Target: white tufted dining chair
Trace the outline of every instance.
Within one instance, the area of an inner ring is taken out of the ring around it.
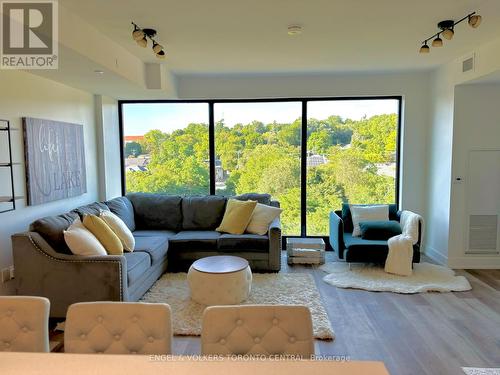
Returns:
[[[172,342],[172,322],[170,305],[157,303],[109,302],[87,302],[73,304],[68,309],[65,326],[64,342],[65,352],[74,353],[136,354],[170,354]]]
[[[306,306],[272,305],[242,305],[238,306],[217,306],[209,307],[204,311],[202,325],[202,355],[263,355],[267,356],[276,355],[295,355],[307,358],[314,354],[314,346],[312,322],[310,311]]]
[[[50,352],[49,343],[48,330],[50,303],[48,299],[43,297],[25,296],[0,296],[0,351],[25,352]]]

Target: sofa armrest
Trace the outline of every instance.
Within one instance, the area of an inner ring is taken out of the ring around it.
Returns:
[[[16,293],[22,295],[46,296],[51,302],[51,317],[65,317],[68,305],[78,302],[107,300],[112,301],[124,301],[128,300],[127,275],[127,264],[124,256],[93,256],[87,257],[63,254],[57,253],[37,232],[26,232],[13,235],[12,240],[14,261],[16,272]]]
[[[279,217],[274,220],[270,224],[268,232],[269,240],[269,266],[270,270],[275,271],[279,271],[281,267],[281,256],[282,240],[281,223]]]
[[[331,211],[329,217],[329,238],[330,244],[340,259],[343,259],[343,253],[345,248],[344,239],[343,241],[344,226],[343,221],[339,215],[333,211]]]

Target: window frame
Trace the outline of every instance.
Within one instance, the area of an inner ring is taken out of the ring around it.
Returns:
[[[301,167],[300,186],[301,190],[300,199],[300,214],[301,230],[300,237],[323,238],[328,248],[331,249],[328,236],[311,236],[307,235],[307,127],[308,120],[307,107],[307,102],[320,101],[348,101],[381,100],[385,99],[398,101],[398,117],[396,147],[395,203],[399,209],[400,192],[401,150],[402,112],[403,97],[400,95],[383,95],[379,96],[350,96],[328,97],[299,97],[239,99],[177,99],[127,100],[118,100],[118,107],[121,166],[121,187],[122,195],[126,195],[126,179],[124,149],[123,106],[127,104],[170,103],[204,103],[208,104],[208,114],[209,122],[208,126],[209,136],[209,174],[210,178],[209,185],[209,195],[216,195],[215,166],[216,153],[215,140],[215,122],[214,105],[220,103],[245,103],[290,102],[301,102],[302,107],[301,146]],[[285,244],[286,238],[295,236],[283,236],[283,244]]]

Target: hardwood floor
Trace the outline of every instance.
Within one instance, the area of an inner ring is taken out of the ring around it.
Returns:
[[[316,354],[327,357],[346,357],[352,360],[370,360],[383,361],[392,375],[449,375],[462,374],[461,367],[500,367],[500,270],[460,270],[456,272],[467,277],[473,288],[470,292],[450,293],[433,293],[406,295],[384,292],[370,292],[358,290],[337,288],[323,282],[324,273],[315,267],[297,265],[288,267],[284,254],[282,272],[306,272],[312,274],[319,290],[336,335],[335,341],[316,341]],[[200,337],[175,336],[174,341],[173,354],[186,355],[200,353]],[[334,253],[327,252],[327,261],[334,261]],[[62,335],[56,338],[51,334],[51,340],[62,340]]]
[[[500,270],[460,270],[456,273],[466,276],[473,287],[473,291],[457,293],[433,293],[406,295],[384,292],[370,292],[358,290],[336,288],[323,282],[324,273],[315,267],[309,266],[288,266],[284,257],[282,272],[304,272],[311,273],[315,280],[330,318],[336,337],[335,341],[316,341],[316,353],[323,356],[343,356],[353,360],[372,360],[383,361],[392,375],[443,375],[462,374],[460,367],[500,367]],[[176,336],[174,340],[174,354],[200,354],[200,339],[196,337],[182,337]],[[327,259],[333,261],[334,253],[327,253]]]

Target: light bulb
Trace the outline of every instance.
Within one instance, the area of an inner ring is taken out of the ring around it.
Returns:
[[[159,45],[158,43],[154,42],[153,47],[153,51],[157,54],[161,51],[163,50],[163,46]]]
[[[144,38],[144,32],[136,27],[132,34],[133,39],[136,41],[140,40]]]
[[[442,33],[443,37],[448,40],[451,40],[453,38],[454,34],[454,33],[453,29],[445,29]]]
[[[421,53],[429,53],[430,51],[430,49],[428,45],[427,44],[423,44],[425,45],[422,45],[419,51]]]
[[[432,46],[435,47],[442,47],[443,45],[443,41],[439,36],[439,34],[432,42]]]
[[[138,45],[144,48],[147,47],[147,41],[146,37],[144,37],[141,39],[136,41]]]
[[[473,15],[469,17],[468,22],[469,24],[472,28],[476,28],[481,24],[482,18],[480,15]]]
[[[156,57],[162,59],[164,59],[166,56],[165,52],[162,50],[160,50],[160,51],[156,53]]]

